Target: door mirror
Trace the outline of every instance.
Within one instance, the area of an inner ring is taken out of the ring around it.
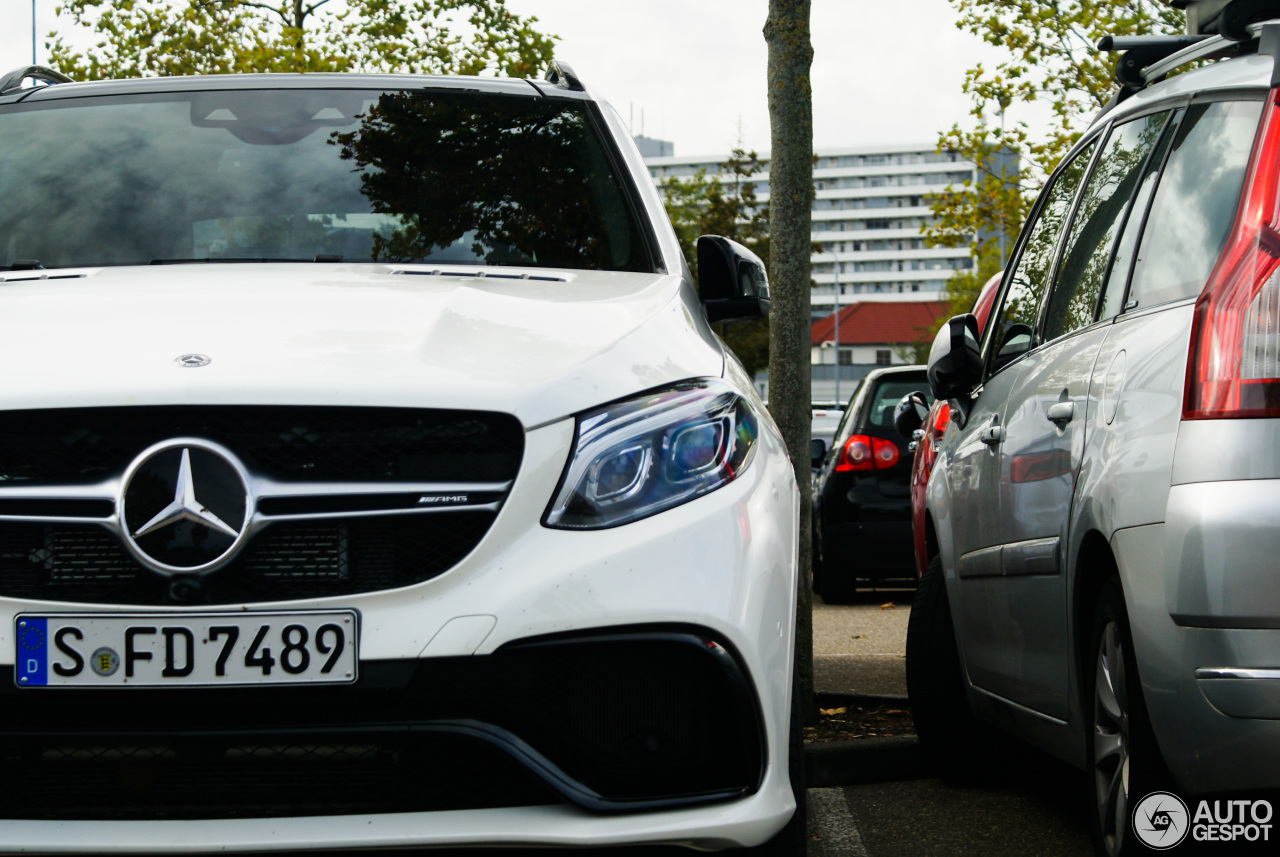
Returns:
[[[826,453],[826,443],[823,439],[815,438],[811,440],[811,466],[816,468],[821,465]]]
[[[997,349],[995,360],[995,367],[1000,368],[1030,349],[1034,332],[1030,325],[1022,323],[1016,323],[1009,326],[1005,333],[1004,338]]]
[[[932,394],[936,399],[947,400],[966,395],[981,381],[982,365],[978,337],[978,328],[975,316],[970,313],[953,317],[940,329],[931,348],[928,361],[927,376]]]
[[[767,316],[770,306],[767,273],[763,262],[758,256],[737,242],[718,236],[702,236],[697,239],[697,261],[700,295],[709,321],[744,320]]]
[[[929,406],[924,392],[915,391],[908,394],[901,399],[895,408],[893,418],[894,427],[898,434],[905,439],[914,440],[913,433],[921,428],[928,413]]]

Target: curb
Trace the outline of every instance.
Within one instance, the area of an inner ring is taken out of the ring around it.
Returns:
[[[909,708],[909,701],[907,696],[830,692],[818,692],[815,694],[819,707],[823,708],[848,707],[866,707],[887,706],[905,709]]]
[[[916,736],[902,736],[841,741],[806,745],[804,753],[806,788],[834,787],[901,780],[921,779],[932,776]]]

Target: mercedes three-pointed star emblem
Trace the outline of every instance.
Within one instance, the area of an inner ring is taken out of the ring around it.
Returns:
[[[184,520],[200,523],[226,534],[234,539],[240,534],[230,527],[206,507],[197,502],[192,474],[189,448],[183,448],[176,489],[173,501],[144,525],[132,534],[135,539],[162,528]]]
[[[204,572],[228,561],[244,542],[253,505],[244,468],[230,452],[217,444],[194,438],[179,438],[151,447],[140,455],[127,470],[120,499],[121,527],[126,545],[138,560],[154,570],[169,574]]]

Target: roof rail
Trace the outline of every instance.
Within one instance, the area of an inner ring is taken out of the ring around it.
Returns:
[[[553,60],[545,75],[544,79],[559,87],[573,91],[586,91],[580,79],[570,66],[566,63]]]
[[[32,65],[16,69],[0,78],[0,95],[27,88],[22,85],[24,80],[30,79],[41,81],[46,85],[74,82],[71,78],[56,70],[42,66]]]

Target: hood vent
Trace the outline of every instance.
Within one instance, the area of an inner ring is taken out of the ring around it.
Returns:
[[[443,276],[455,278],[476,278],[557,282],[567,282],[566,278],[553,276],[533,275],[526,273],[517,274],[495,273],[484,271],[447,271],[439,269],[429,270],[412,270],[398,269],[390,272],[394,275],[430,276]]]
[[[87,273],[43,273],[36,271],[22,271],[24,272],[5,275],[0,273],[0,283],[45,280],[56,280],[86,278]]]

